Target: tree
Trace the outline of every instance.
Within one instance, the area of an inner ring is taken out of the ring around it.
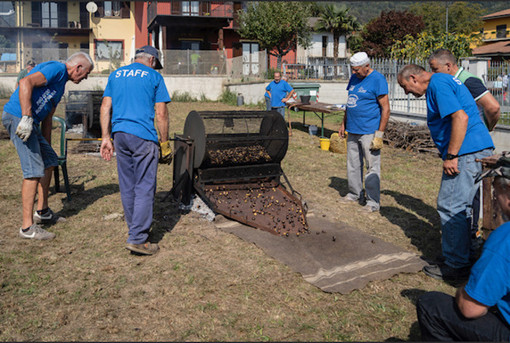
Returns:
[[[391,53],[391,48],[395,41],[403,39],[407,35],[415,36],[424,29],[424,23],[421,17],[415,15],[407,11],[383,11],[380,16],[370,21],[366,26],[362,34],[362,48],[369,56],[378,57],[390,57]]]
[[[483,26],[483,22],[480,18],[484,13],[483,7],[478,3],[454,2],[453,4],[440,2],[418,2],[411,6],[410,11],[413,13],[422,17],[425,24],[425,30],[430,33],[435,34],[440,34],[446,32],[446,5],[448,5],[448,32],[463,34],[467,35],[480,30]]]
[[[277,68],[281,70],[282,57],[286,55],[290,50],[296,49],[298,43],[307,48],[310,44],[310,37],[311,29],[308,25],[308,6],[306,3],[281,1],[275,2],[263,2],[249,3],[246,11],[238,11],[239,15],[240,27],[238,31],[242,38],[246,39],[257,40],[261,48],[267,50],[269,54],[277,57]]]
[[[339,8],[329,3],[328,5],[324,6],[319,20],[316,27],[317,30],[333,33],[334,47],[334,58],[335,64],[337,64],[338,54],[338,45],[339,37],[343,35],[347,36],[353,33],[353,31],[359,30],[361,26],[354,17],[348,14],[349,9]],[[335,72],[336,74],[336,67]]]
[[[434,34],[425,31],[414,37],[408,34],[402,41],[398,41],[393,45],[391,53],[392,58],[409,60],[411,59],[426,60],[434,50],[442,48],[450,50],[456,58],[471,56],[471,52],[470,45],[477,39],[476,36],[470,35],[446,33]]]

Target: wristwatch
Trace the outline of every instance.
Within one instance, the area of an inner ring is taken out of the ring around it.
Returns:
[[[459,155],[455,155],[453,154],[447,153],[446,158],[446,160],[452,160],[459,157]]]

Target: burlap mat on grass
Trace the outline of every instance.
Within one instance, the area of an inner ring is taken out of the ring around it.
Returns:
[[[411,273],[419,272],[426,263],[416,255],[341,223],[332,223],[322,218],[318,218],[311,213],[307,217],[312,233],[299,236],[280,237],[219,216],[215,220],[216,227],[226,232],[231,233],[246,241],[254,243],[270,256],[286,264],[293,270],[300,273],[306,281],[326,292],[338,292],[346,294],[356,289],[362,289],[369,281],[384,280],[402,272]]]

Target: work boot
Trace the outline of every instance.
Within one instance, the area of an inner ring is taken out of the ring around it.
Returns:
[[[159,248],[158,244],[154,243],[146,242],[145,243],[137,244],[128,243],[126,247],[126,249],[130,250],[130,251],[145,255],[153,255],[158,252]]]
[[[469,276],[471,267],[454,268],[449,266],[444,263],[439,264],[424,266],[422,270],[426,275],[436,279],[448,281],[454,281],[467,280]]]

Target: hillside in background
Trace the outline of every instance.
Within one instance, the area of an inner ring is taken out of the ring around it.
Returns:
[[[350,9],[349,13],[355,16],[362,24],[366,24],[371,19],[378,16],[382,11],[389,10],[399,10],[399,11],[408,9],[416,1],[337,1],[336,4],[340,6],[344,6]],[[484,15],[506,9],[510,8],[510,2],[502,1],[469,1],[469,3],[478,3],[482,5],[485,10]],[[446,1],[442,2],[446,5]]]

